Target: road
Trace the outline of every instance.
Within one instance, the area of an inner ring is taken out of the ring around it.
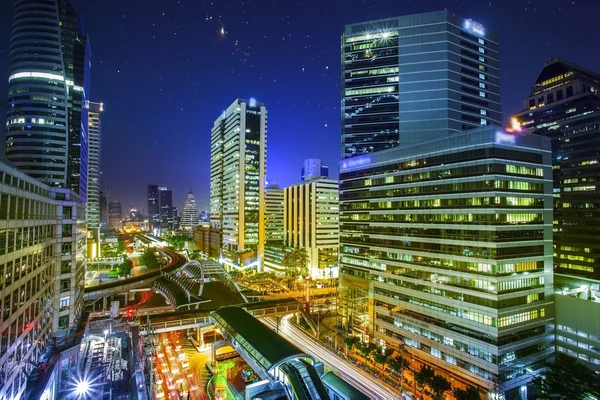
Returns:
[[[279,327],[279,334],[286,338],[304,352],[312,356],[321,361],[345,381],[362,392],[369,397],[373,399],[400,399],[399,393],[390,389],[383,385],[373,376],[333,353],[316,340],[289,322],[293,315],[286,315],[281,320]],[[277,328],[275,318],[264,318],[260,320],[273,329]]]

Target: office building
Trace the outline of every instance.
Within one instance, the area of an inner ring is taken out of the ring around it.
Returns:
[[[600,312],[600,247],[597,240],[600,235],[600,186],[596,183],[600,171],[600,74],[565,60],[552,58],[543,67],[524,103],[524,110],[513,118],[514,129],[550,138],[553,153],[554,227],[554,276],[556,292],[556,349],[577,358],[580,363],[600,372],[600,328],[597,323]]]
[[[198,209],[196,204],[194,195],[191,190],[188,195],[182,211],[180,225],[180,229],[184,231],[193,232],[199,224]]]
[[[105,228],[108,224],[108,202],[107,197],[103,191],[99,191],[99,211],[101,227]]]
[[[340,164],[340,290],[344,324],[349,332],[395,348],[403,347],[417,360],[421,360],[460,383],[475,385],[493,394],[499,392],[508,398],[526,398],[529,381],[553,351],[552,200],[551,142],[542,136],[509,134],[496,127],[483,127],[421,144],[399,147],[344,160]]]
[[[0,355],[0,399],[22,399],[27,377],[38,364],[53,336],[65,336],[66,330],[75,326],[75,320],[80,316],[83,304],[83,277],[86,267],[85,251],[86,245],[85,205],[73,191],[47,186],[27,175],[0,163],[0,221],[5,228],[0,233],[0,289],[1,293],[0,334],[2,341],[2,351]]]
[[[122,229],[122,221],[123,217],[121,203],[112,201],[108,203],[108,223],[109,227],[116,229]]]
[[[160,220],[161,220],[160,225],[161,231],[166,231],[173,230],[173,225],[174,221],[173,216],[172,191],[164,187],[159,187],[159,198]]]
[[[306,159],[303,163],[301,170],[301,182],[316,179],[329,179],[329,167],[323,163],[320,159]]]
[[[267,113],[265,105],[254,100],[236,99],[215,122],[211,134],[210,222],[212,226],[222,230],[223,238],[223,262],[233,267],[257,266],[260,272],[262,268],[262,256],[265,237],[264,219],[266,163]]]
[[[88,180],[87,209],[87,219],[88,227],[92,229],[100,227],[100,187],[99,183],[100,175],[101,145],[101,119],[100,115],[103,111],[103,103],[99,103],[89,102],[88,113],[88,170],[87,174]]]
[[[210,213],[204,210],[201,210],[199,214],[199,218],[200,222],[210,222]]]
[[[284,190],[280,189],[279,185],[275,183],[271,183],[266,186],[265,193],[265,244],[283,244],[284,228]]]
[[[202,225],[197,227],[194,233],[194,242],[197,250],[201,252],[210,259],[220,259],[220,254],[222,239],[221,231],[219,229],[206,225]]]
[[[320,179],[294,185],[284,189],[285,214],[284,219],[284,244],[289,247],[306,249],[310,259],[309,272],[314,279],[329,278],[335,278],[338,274],[339,226],[339,205],[338,182],[334,180]]]
[[[51,186],[66,187],[78,193],[85,202],[87,194],[88,126],[87,99],[89,95],[90,63],[91,54],[88,41],[82,30],[82,24],[77,12],[68,0],[46,1],[28,1],[16,0],[14,4],[14,13],[9,62],[8,105],[6,135],[6,158],[19,170]]]
[[[147,190],[147,216],[149,220],[150,228],[152,230],[156,228],[160,227],[160,223],[161,219],[160,215],[160,204],[159,189],[158,185],[148,185]]]
[[[494,33],[480,24],[447,11],[439,11],[346,25],[342,35],[342,157],[345,158],[398,146],[407,146],[420,141],[431,140],[484,125],[499,124],[501,119],[498,39]]]

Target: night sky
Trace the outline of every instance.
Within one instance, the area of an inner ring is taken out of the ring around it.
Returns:
[[[209,201],[210,133],[214,121],[236,97],[254,98],[265,103],[269,113],[267,178],[284,186],[298,182],[302,160],[310,157],[321,158],[329,164],[332,177],[337,178],[340,144],[340,33],[344,24],[414,13],[448,9],[466,18],[470,18],[499,33],[501,50],[502,104],[504,119],[522,108],[522,102],[545,61],[552,56],[562,57],[600,72],[599,34],[597,17],[600,13],[600,1],[596,0],[456,0],[452,1],[424,0],[246,0],[242,1],[226,0],[75,0],[74,4],[83,15],[85,28],[91,40],[92,56],[92,77],[91,100],[104,102],[102,157],[102,189],[107,188],[110,200],[121,201],[124,209],[145,207],[146,184],[158,184],[172,189],[174,203],[181,211],[188,189],[194,189],[200,209],[207,209]],[[8,50],[12,9],[10,0],[0,0],[0,98],[6,99]]]

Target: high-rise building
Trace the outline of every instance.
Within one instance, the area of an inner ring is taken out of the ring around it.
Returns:
[[[510,397],[514,393],[526,396],[528,382],[553,351],[552,228],[552,173],[550,140],[536,135],[521,136],[507,133],[496,127],[482,128],[415,145],[399,147],[343,160],[340,169],[340,288],[344,324],[348,331],[395,348],[403,347],[414,359],[433,366],[447,377]]]
[[[158,185],[148,185],[147,192],[147,215],[149,222],[151,230],[155,228],[160,226],[161,217],[160,216],[160,204],[159,189]]]
[[[0,222],[5,228],[0,233],[0,310],[0,336],[3,344],[0,354],[0,399],[16,399],[23,398],[27,378],[38,364],[53,336],[64,336],[68,330],[74,327],[83,307],[83,277],[86,267],[86,238],[85,205],[74,192],[61,188],[50,187],[0,162]]]
[[[210,213],[204,210],[201,210],[199,214],[199,218],[200,222],[210,222]]]
[[[556,311],[556,350],[577,358],[582,363],[595,370],[600,372],[600,328],[597,323],[600,312],[600,247],[597,240],[600,235],[600,187],[597,183],[600,168],[600,74],[565,60],[553,58],[544,65],[524,103],[524,110],[516,115],[513,120],[514,130],[551,138],[552,147],[554,204],[554,271]]]
[[[329,179],[329,167],[322,163],[321,159],[312,159],[306,159],[303,163],[301,170],[301,182],[303,182],[314,179]]]
[[[500,97],[499,48],[497,36],[479,23],[458,16],[448,11],[439,11],[346,25],[342,35],[342,154],[344,158],[440,137],[488,124],[500,124],[501,116]]]
[[[106,227],[108,224],[108,202],[107,197],[103,191],[99,191],[99,210],[100,220],[101,226]]]
[[[173,214],[172,195],[172,191],[164,187],[159,187],[159,198],[160,218],[161,222],[160,223],[161,230],[172,230],[174,221]]]
[[[278,184],[274,183],[271,183],[266,186],[265,195],[265,244],[283,244],[284,230],[284,190],[280,188]]]
[[[69,188],[80,194],[82,200],[86,202],[87,192],[88,126],[87,99],[89,95],[90,63],[91,54],[88,41],[82,30],[82,24],[77,12],[68,0],[44,1],[33,1],[15,0],[9,67],[8,102],[6,140],[6,157],[16,168],[49,185]]]
[[[265,235],[264,216],[266,165],[267,111],[264,105],[254,100],[236,99],[215,122],[211,134],[211,173],[210,196],[210,217],[211,225],[223,231],[223,261],[234,267],[255,265],[262,271],[262,258]]]
[[[185,202],[181,216],[180,227],[181,230],[186,231],[193,232],[195,228],[199,225],[198,209],[196,204],[194,195],[192,191],[190,191]]]
[[[88,115],[88,168],[87,177],[88,181],[87,200],[87,222],[89,228],[96,228],[100,226],[100,202],[99,189],[101,150],[101,120],[100,115],[103,110],[103,103],[99,103],[89,102]]]
[[[294,185],[284,189],[285,214],[284,219],[284,239],[285,245],[295,248],[301,247],[306,249],[310,259],[309,272],[314,279],[338,277],[339,223],[339,205],[338,182],[334,180],[320,179]]]
[[[121,203],[112,201],[108,203],[108,225],[113,228],[117,229],[121,229],[122,225],[122,221],[123,217]]]

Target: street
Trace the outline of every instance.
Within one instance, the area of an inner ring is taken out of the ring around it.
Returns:
[[[353,365],[349,362],[341,358],[326,348],[315,339],[293,325],[289,322],[293,315],[286,315],[281,320],[279,327],[279,334],[284,337],[306,353],[321,361],[344,380],[371,398],[376,399],[400,399],[400,394],[396,391],[390,390],[374,377],[368,373]],[[276,322],[274,318],[265,318],[260,320],[271,328],[276,330]]]

